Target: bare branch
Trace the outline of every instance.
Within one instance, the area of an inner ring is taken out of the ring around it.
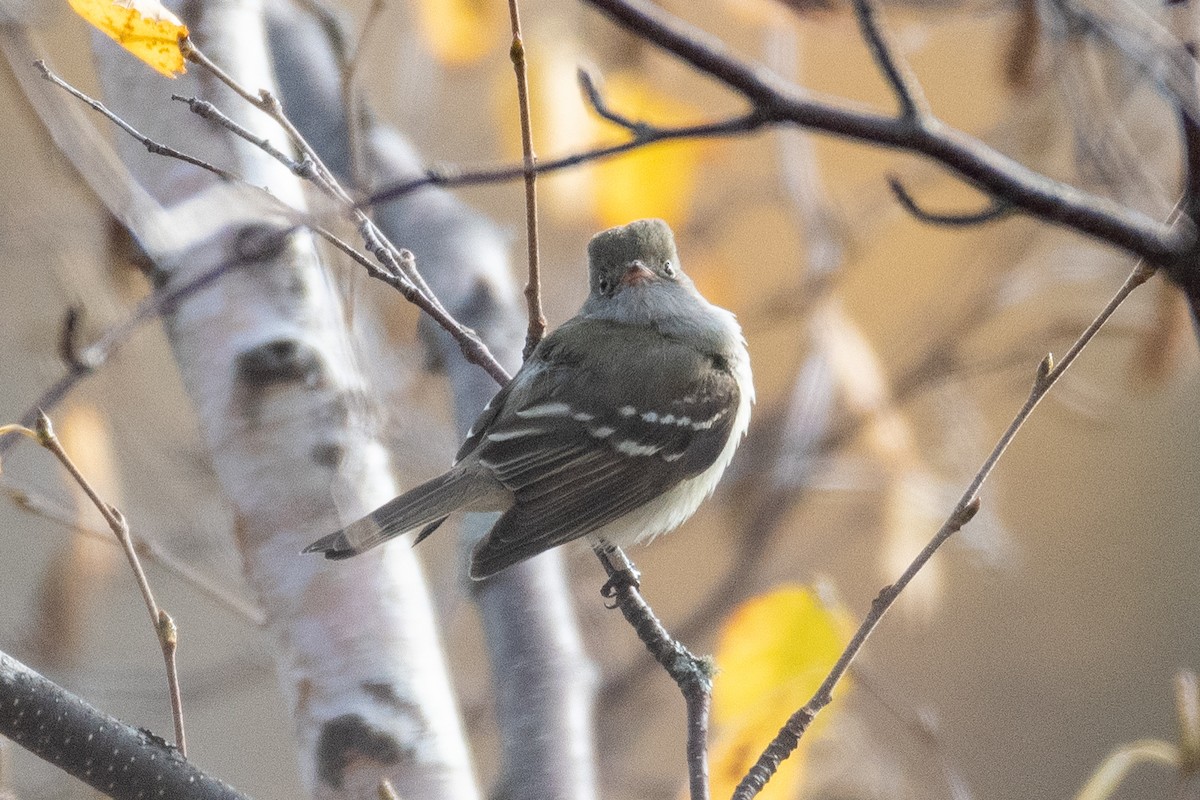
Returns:
[[[522,356],[527,359],[545,334],[546,321],[541,304],[540,258],[539,253],[536,180],[537,174],[533,169],[536,159],[532,142],[530,103],[525,48],[522,36],[518,0],[508,0],[512,36],[510,56],[515,72],[522,143],[526,214],[526,229],[528,260],[528,280],[524,292],[527,304],[528,328]]]
[[[136,729],[101,711],[6,654],[0,652],[0,709],[0,733],[49,763],[111,797],[121,800],[159,796],[188,800],[249,800],[243,793],[199,770],[183,754],[149,731]]]
[[[180,47],[186,59],[202,67],[250,104],[264,113],[277,123],[304,155],[313,160],[316,171],[319,177],[317,184],[349,204],[351,199],[341,188],[336,178],[284,113],[281,105],[273,93],[266,89],[260,90],[257,95],[243,86],[201,52],[187,36],[180,38]]]
[[[686,126],[664,128],[636,122],[622,125],[635,132],[634,138],[625,142],[592,148],[570,155],[539,162],[532,168],[538,176],[613,157],[654,143],[676,140],[714,138],[741,135],[758,132],[768,120],[755,110],[723,120]],[[361,206],[373,206],[389,202],[426,187],[434,186],[444,188],[504,183],[521,178],[526,173],[523,164],[476,170],[465,170],[454,167],[431,167],[423,176],[383,187],[361,202]],[[610,121],[617,121],[609,116]]]
[[[854,6],[862,34],[870,49],[873,57],[896,95],[900,108],[900,119],[912,125],[922,125],[931,115],[927,101],[919,84],[908,65],[899,56],[893,43],[879,22],[879,12],[873,0],[854,0]]]
[[[225,180],[233,180],[236,176],[208,162],[157,142],[144,135],[97,100],[87,95],[62,79],[49,69],[43,60],[39,59],[34,64],[45,79],[79,99],[106,117],[132,137],[144,145],[149,153],[172,158],[191,164],[213,173]]]
[[[440,303],[419,274],[411,254],[397,249],[361,211],[355,209],[350,213],[360,223],[360,231],[367,246],[389,270],[381,271],[371,265],[368,269],[369,274],[393,286],[408,300],[423,310],[459,342],[468,361],[481,367],[501,386],[508,381],[509,375],[478,336],[458,323]],[[186,103],[192,112],[223,127],[271,156],[299,177],[309,180],[333,198],[352,205],[348,197],[321,163],[315,151],[303,150],[304,156],[299,160],[293,159],[270,143],[265,137],[258,136],[226,115],[210,102],[172,94],[172,99]],[[101,104],[59,78],[39,60],[38,64],[46,78],[98,110],[154,153],[171,157],[205,168],[228,180],[241,181],[237,176],[174,149],[165,147],[144,136]],[[40,407],[48,407],[57,403],[78,377],[90,373],[96,365],[80,361],[70,364],[72,372],[48,391]],[[262,101],[269,108],[276,108],[279,104],[267,93],[268,99]],[[31,425],[34,421],[30,413],[23,424]],[[368,267],[369,261],[355,258],[358,263]],[[315,231],[324,235],[328,232],[313,225]],[[275,112],[283,118],[281,107]],[[297,132],[298,142],[305,140]],[[5,448],[0,439],[0,453]],[[199,53],[193,46],[190,52]]]
[[[341,205],[355,222],[367,248],[385,267],[408,279],[405,284],[394,284],[406,298],[425,311],[463,346],[463,353],[469,362],[482,367],[499,384],[505,384],[510,376],[479,337],[462,326],[449,314],[417,270],[415,258],[396,247],[344,190],[333,173],[283,111],[282,105],[270,91],[262,90],[256,96],[204,55],[186,36],[179,42],[187,58],[203,67],[237,94],[281,126],[303,155],[301,162],[312,161],[314,175],[306,177]],[[221,124],[253,144],[258,144],[259,137],[237,131],[241,126],[231,121]],[[288,158],[273,148],[263,150],[291,168]]]
[[[595,78],[587,68],[580,66],[577,71],[577,80],[581,90],[594,111],[602,118],[619,126],[625,128],[637,138],[641,137],[654,128],[643,121],[635,121],[621,114],[610,107],[600,92]]]
[[[187,97],[173,93],[170,99],[186,104],[191,112],[204,119],[215,123],[260,149],[281,163],[297,176],[312,182],[328,193],[332,192],[317,170],[315,163],[306,158],[295,159],[275,147],[269,140],[250,131],[236,122],[210,102],[196,97]]]
[[[758,794],[782,762],[793,752],[815,716],[831,701],[833,689],[840,681],[869,637],[900,594],[944,543],[974,517],[980,507],[978,492],[1001,457],[1038,404],[1128,296],[1154,273],[1154,268],[1140,261],[1107,304],[1082,333],[1057,365],[1049,355],[1040,363],[1029,396],[976,474],[943,525],[893,584],[883,588],[872,603],[871,608],[830,672],[808,702],[791,716],[740,783],[734,794],[734,800],[748,800]]]
[[[923,126],[913,126],[908,119],[822,103],[768,69],[736,58],[721,41],[699,30],[646,0],[584,0],[642,39],[651,42],[743,95],[760,115],[759,125],[786,123],[921,154],[941,163],[980,189],[1046,221],[1064,226],[1122,248],[1158,266],[1186,262],[1196,245],[1196,229],[1189,221],[1174,228],[1115,202],[1053,180],[1034,171],[977,140],[932,118]]]
[[[980,225],[999,220],[1013,212],[1013,205],[994,198],[984,209],[972,212],[953,213],[933,212],[922,208],[896,175],[887,178],[889,186],[899,203],[914,217],[923,222],[936,225],[955,227],[964,227]]]
[[[178,629],[169,615],[158,606],[132,540],[127,522],[120,511],[103,500],[67,454],[55,434],[49,418],[39,411],[35,429],[37,441],[57,458],[104,518],[122,546],[151,619],[163,656],[166,669],[170,702],[175,730],[176,745],[181,754],[186,755],[186,739],[183,721],[182,704],[175,661]]]
[[[708,726],[714,668],[711,660],[695,656],[680,642],[671,636],[642,597],[639,586],[640,577],[636,569],[620,548],[597,546],[595,551],[609,578],[601,591],[604,596],[613,600],[653,657],[676,683],[684,697],[687,717],[687,756],[690,800],[709,800],[707,752]]]

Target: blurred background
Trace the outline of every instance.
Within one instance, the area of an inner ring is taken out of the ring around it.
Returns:
[[[728,140],[666,144],[540,180],[546,314],[553,325],[574,314],[585,293],[584,244],[596,229],[659,215],[675,228],[684,265],[708,298],[737,312],[751,346],[759,400],[749,438],[717,497],[678,533],[630,553],[643,573],[643,592],[669,627],[700,653],[714,650],[723,623],[742,601],[781,586],[811,584],[855,621],[936,530],[1026,395],[1040,358],[1063,352],[1134,266],[1129,257],[1020,217],[966,230],[929,227],[904,214],[886,187],[893,173],[929,208],[958,211],[984,207],[986,199],[924,161],[790,130]],[[798,797],[1071,797],[1110,750],[1133,739],[1175,737],[1173,675],[1200,662],[1195,588],[1200,585],[1196,339],[1175,291],[1155,277],[1132,297],[1026,426],[983,492],[983,512],[939,554],[863,651],[862,667],[806,756]],[[104,495],[167,554],[148,563],[151,581],[181,630],[179,662],[192,759],[258,798],[299,797],[291,727],[231,540],[232,515],[216,486],[161,330],[150,321],[53,413],[62,440]],[[891,29],[941,118],[1034,168],[1166,219],[1178,192],[1177,131],[1173,110],[1108,30],[1149,37],[1137,15],[1019,2],[884,3]],[[0,648],[133,725],[170,730],[159,656],[137,592],[116,546],[70,528],[102,524],[43,451],[23,443],[4,459],[0,513]],[[58,346],[67,309],[79,307],[85,342],[128,317],[149,285],[113,248],[111,225],[59,155],[6,70],[0,85],[0,255],[0,423],[16,421],[63,370]],[[360,73],[373,109],[412,139],[428,163],[471,166],[520,161],[506,6],[478,0],[392,0],[379,10]],[[545,159],[624,135],[589,112],[575,81],[579,64],[594,70],[609,105],[627,116],[669,126],[737,114],[739,99],[576,4],[530,0],[521,4],[531,76],[535,150]],[[599,667],[598,741],[604,797],[675,798],[683,786],[683,705],[673,684],[646,663],[634,634],[598,595],[603,573],[582,546],[568,553],[587,649]],[[816,94],[888,110],[893,102],[861,42],[853,16],[838,1],[663,3]],[[394,414],[388,428],[404,486],[436,473],[456,449],[443,380],[426,367],[410,305],[338,264],[347,299],[371,305],[389,338],[373,347]],[[497,758],[478,629],[451,534],[421,545],[482,780],[489,785]],[[58,72],[87,90],[95,87],[86,27],[62,5],[0,6],[34,24]],[[5,784],[23,798],[87,797],[89,791],[10,745],[0,752]],[[524,189],[515,183],[458,192],[510,233],[514,279],[524,284]],[[1161,797],[1173,785],[1170,771],[1143,767],[1116,797]],[[367,4],[349,1],[338,9],[357,31]]]

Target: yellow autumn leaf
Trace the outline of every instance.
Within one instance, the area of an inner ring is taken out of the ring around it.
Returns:
[[[711,790],[713,797],[728,797],[791,713],[803,706],[819,686],[849,639],[848,615],[825,607],[809,587],[787,586],[745,602],[728,619],[722,629],[715,658],[719,669],[713,688],[712,719],[720,733],[711,749]],[[786,760],[759,796],[764,799],[793,797],[803,773],[803,761],[809,744],[828,720],[830,708],[826,708],[817,718],[795,753]]]
[[[500,42],[508,39],[510,30],[504,12],[504,4],[485,0],[419,0],[416,4],[418,25],[431,52],[442,63],[454,66],[462,66],[474,63],[497,47]]]
[[[626,154],[576,166],[540,177],[538,185],[546,190],[545,210],[560,220],[573,222],[598,221],[601,227],[617,226],[638,218],[661,217],[677,229],[689,221],[702,161],[718,146],[709,141],[676,140],[636,149]],[[530,56],[529,71],[534,148],[541,161],[630,139],[629,131],[596,115],[581,94],[576,77],[578,46],[565,31]],[[648,85],[645,75],[619,72],[606,76],[601,90],[608,105],[626,117],[664,127],[696,123],[705,116],[702,111]],[[494,108],[506,155],[518,162],[521,151],[515,92],[511,69],[497,75]]]
[[[68,0],[72,9],[87,22],[119,43],[122,47],[166,77],[173,78],[186,71],[184,57],[179,46],[179,38],[188,34],[187,28],[176,16],[155,0]]]
[[[701,163],[713,146],[709,141],[674,141],[639,148],[627,154],[597,163],[594,167],[594,208],[597,219],[603,227],[616,226],[637,218],[656,217],[664,219],[677,228],[682,227],[690,217]],[[642,120],[664,127],[694,123],[703,116],[699,110],[649,86],[643,77],[625,71],[606,77],[602,92],[610,107],[631,119]],[[614,132],[621,133],[617,141],[628,138],[628,130],[594,116],[597,133],[612,142]]]

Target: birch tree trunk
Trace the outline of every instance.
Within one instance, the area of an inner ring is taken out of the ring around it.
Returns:
[[[402,797],[467,799],[478,795],[422,575],[407,542],[383,547],[338,567],[300,554],[302,546],[384,502],[395,493],[386,453],[373,428],[369,388],[358,366],[338,298],[308,233],[294,231],[282,220],[248,208],[248,192],[214,185],[208,175],[126,148],[130,168],[190,234],[175,252],[157,262],[166,287],[178,286],[219,264],[237,264],[225,276],[178,302],[166,320],[169,337],[221,483],[238,516],[237,542],[247,579],[265,611],[275,647],[280,682],[295,719],[302,776],[318,798],[375,798],[381,777],[389,779]],[[204,124],[168,101],[164,83],[123,54],[103,44],[98,50],[109,105],[150,135],[187,144],[298,209],[305,208],[298,179],[266,155],[221,131],[204,131]],[[220,0],[191,5],[184,13],[201,48],[247,87],[273,89],[260,4],[252,0]],[[196,85],[194,70],[188,81],[170,85],[173,92],[199,92],[245,126],[281,145],[287,144],[279,129],[221,87]]]
[[[590,800],[596,796],[592,709],[595,695],[595,670],[585,655],[560,554],[555,550],[470,587],[482,618],[495,696],[495,713],[502,746],[501,779],[493,794],[512,800]],[[526,319],[509,264],[506,238],[491,221],[444,190],[428,188],[376,210],[378,224],[395,243],[415,253],[419,269],[453,317],[478,332],[504,366],[513,373],[519,365]],[[337,62],[326,29],[288,3],[272,0],[268,17],[284,103],[295,123],[325,161],[347,181],[351,172],[344,101]],[[454,339],[428,320],[423,320],[424,338],[449,376],[458,431],[462,437],[498,387],[484,371],[464,360]],[[365,123],[364,162],[368,178],[381,185],[416,176],[424,167],[413,147],[401,136],[380,123]],[[463,576],[469,550],[495,522],[495,515],[472,515],[463,524]]]

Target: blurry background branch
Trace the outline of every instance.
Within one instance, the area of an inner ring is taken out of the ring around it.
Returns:
[[[924,154],[953,170],[980,189],[1043,220],[1063,225],[1113,244],[1157,265],[1176,265],[1190,258],[1197,236],[1192,225],[1181,226],[1180,233],[1136,211],[1047,178],[925,114],[905,113],[912,103],[901,102],[901,114],[895,117],[833,106],[808,99],[799,88],[766,69],[737,59],[717,40],[645,0],[584,0],[636,35],[664,49],[742,94],[768,123],[787,122],[814,130]],[[902,99],[908,95],[907,85],[896,82],[900,73],[890,68],[895,60],[884,39],[875,39],[875,53]],[[867,33],[878,30],[870,0],[858,0],[854,5]]]
[[[633,34],[668,51],[743,95],[753,108],[743,116],[723,122],[670,130],[632,121],[604,105],[588,72],[581,72],[581,83],[591,102],[602,116],[629,128],[635,137],[629,142],[539,163],[538,173],[550,172],[626,152],[664,139],[722,136],[753,132],[766,125],[791,124],[844,137],[920,153],[948,167],[1002,204],[1113,244],[1159,265],[1185,265],[1193,255],[1196,236],[1190,221],[1176,232],[1137,211],[1038,174],[977,140],[945,125],[927,112],[912,113],[917,106],[908,98],[914,82],[901,70],[885,39],[872,36],[880,30],[870,2],[857,2],[855,7],[882,67],[893,83],[901,102],[901,115],[894,117],[850,109],[807,99],[799,88],[766,69],[735,58],[719,41],[644,0],[583,0],[601,10]],[[525,173],[524,166],[476,171],[431,170],[421,177],[377,189],[367,202],[378,205],[425,186],[459,186],[515,180]]]

